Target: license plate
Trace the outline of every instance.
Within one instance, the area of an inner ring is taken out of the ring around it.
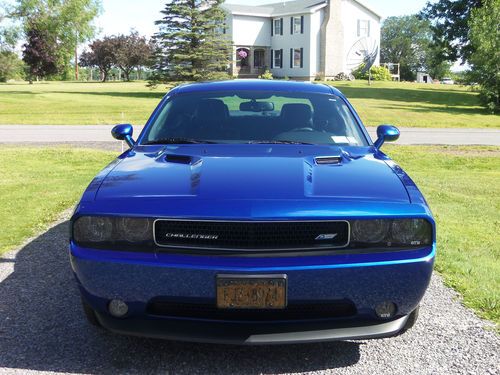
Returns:
[[[219,275],[217,278],[217,307],[223,309],[285,309],[287,302],[287,283],[286,275],[250,276]]]

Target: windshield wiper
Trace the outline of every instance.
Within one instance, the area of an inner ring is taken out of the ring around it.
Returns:
[[[315,145],[312,143],[297,141],[277,140],[253,140],[255,141],[250,141],[246,143],[249,144],[285,144],[304,145]]]
[[[163,138],[161,139],[153,140],[142,143],[145,145],[172,144],[216,144],[217,142],[210,141],[204,140],[200,140],[188,138]]]

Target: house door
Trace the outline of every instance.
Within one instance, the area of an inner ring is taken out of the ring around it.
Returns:
[[[237,75],[244,74],[249,74],[251,70],[250,59],[250,53],[249,49],[245,48],[238,48],[236,51],[236,71]]]

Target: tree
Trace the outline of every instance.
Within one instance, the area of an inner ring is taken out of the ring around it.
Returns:
[[[459,59],[465,62],[469,59],[474,50],[474,46],[470,43],[469,36],[469,23],[472,11],[482,6],[484,0],[440,0],[436,2],[428,2],[424,9],[420,12],[420,17],[432,22],[433,37],[434,45],[440,52],[438,56],[441,61],[448,61],[453,62]]]
[[[26,35],[32,29],[32,25],[35,21],[40,31],[43,27],[45,33],[50,34],[52,40],[57,40],[57,63],[60,71],[64,67],[68,67],[73,56],[75,56],[75,71],[77,76],[78,68],[77,49],[78,45],[91,39],[95,33],[95,28],[92,23],[101,10],[101,0],[16,0],[16,4],[10,16],[22,20]]]
[[[95,67],[99,68],[103,83],[107,80],[110,71],[114,64],[115,58],[114,50],[115,48],[115,43],[113,39],[114,38],[106,37],[101,40],[97,40],[89,45],[90,51],[83,52],[80,58],[80,65],[87,67]]]
[[[18,79],[22,78],[24,65],[22,61],[15,52],[4,50],[0,52],[0,82],[5,82],[11,79]]]
[[[472,10],[472,15],[469,23],[470,29],[471,46],[473,47],[473,51],[469,57],[469,61],[471,65],[471,79],[480,85],[481,98],[489,110],[496,113],[500,112],[500,28],[499,24],[500,16],[500,0],[485,0],[484,7]]]
[[[150,61],[153,52],[151,44],[148,43],[145,37],[140,36],[135,30],[128,35],[119,35],[112,38],[115,44],[114,53],[114,64],[124,73],[126,81],[130,81],[130,74],[134,68],[135,68],[147,65]]]
[[[27,40],[23,47],[23,61],[29,66],[29,82],[32,83],[33,79],[43,78],[49,75],[56,74],[58,71],[57,58],[57,41],[53,39],[48,31],[35,25],[33,25],[31,29],[27,31]]]
[[[221,6],[224,0],[173,0],[167,3],[161,13],[165,16],[155,23],[160,26],[160,30],[154,37],[157,48],[155,56],[156,61],[154,67],[156,73],[153,80],[164,81],[169,79],[180,80],[191,80],[196,81],[209,78],[211,74],[219,72],[226,72],[229,66],[232,48],[231,43],[224,32],[226,15]]]
[[[381,31],[381,61],[388,63],[401,63],[400,70],[401,78],[405,80],[414,80],[417,71],[426,69],[426,61],[429,44],[432,36],[429,21],[421,20],[416,16],[410,15],[399,17],[389,17],[384,22]]]

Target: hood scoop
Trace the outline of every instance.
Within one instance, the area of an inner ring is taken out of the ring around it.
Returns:
[[[168,154],[165,156],[165,160],[170,163],[180,164],[191,165],[194,159],[190,156],[184,155]]]
[[[315,163],[318,165],[340,165],[342,162],[342,156],[338,155],[334,155],[336,156],[325,156],[315,157]]]

